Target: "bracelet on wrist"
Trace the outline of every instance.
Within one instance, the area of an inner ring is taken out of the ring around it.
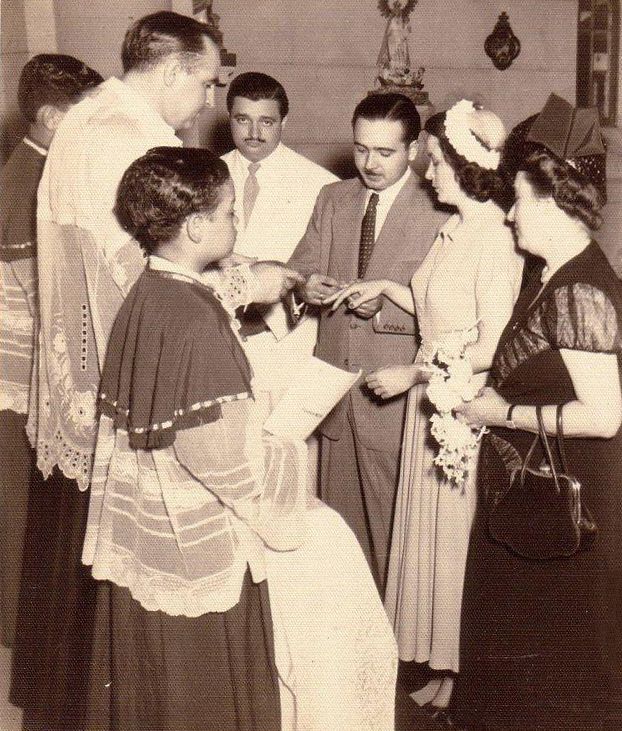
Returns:
[[[517,425],[515,423],[512,418],[513,414],[516,404],[511,404],[508,409],[505,421],[505,427],[513,430],[517,429]]]

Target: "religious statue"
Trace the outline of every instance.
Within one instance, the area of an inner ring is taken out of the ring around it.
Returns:
[[[422,80],[425,69],[421,66],[416,72],[411,69],[409,49],[409,38],[411,30],[409,18],[418,0],[379,0],[378,7],[383,17],[387,18],[387,24],[377,62],[379,73],[377,79],[380,85],[380,91],[399,91],[408,95],[417,103],[427,103],[427,92],[422,91],[424,85]]]
[[[193,17],[207,24],[212,29],[215,39],[220,44],[220,49],[221,71],[218,85],[223,87],[228,82],[228,78],[232,75],[233,69],[236,65],[236,54],[228,52],[224,46],[223,35],[219,27],[220,17],[213,9],[213,0],[193,0]]]

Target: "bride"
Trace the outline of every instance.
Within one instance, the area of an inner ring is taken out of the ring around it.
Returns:
[[[519,293],[523,262],[515,247],[502,207],[508,192],[499,168],[500,153],[505,137],[504,125],[496,115],[463,99],[446,112],[432,116],[425,125],[430,160],[426,176],[435,190],[438,201],[457,209],[442,227],[425,260],[413,276],[410,288],[388,280],[355,282],[331,298],[334,310],[343,303],[353,308],[382,294],[418,318],[422,343],[413,365],[385,367],[366,376],[367,387],[384,400],[410,389],[402,448],[400,481],[397,496],[385,604],[398,641],[400,660],[426,663],[437,672],[433,680],[412,696],[420,705],[424,705],[440,720],[446,711],[453,686],[453,675],[459,671],[459,629],[464,570],[475,497],[473,468],[461,489],[446,480],[434,464],[435,451],[428,424],[433,409],[425,394],[429,375],[423,360],[445,333],[478,328],[478,340],[467,349],[477,386],[483,386],[498,340]]]

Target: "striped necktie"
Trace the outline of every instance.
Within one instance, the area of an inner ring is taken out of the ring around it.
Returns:
[[[374,192],[370,196],[366,211],[362,221],[361,229],[358,268],[358,278],[364,278],[373,250],[375,242],[375,234],[376,210],[379,198],[379,194]]]
[[[243,192],[243,203],[244,223],[245,227],[248,225],[259,190],[259,186],[256,175],[260,165],[259,163],[250,163],[248,167],[249,174],[246,179]]]

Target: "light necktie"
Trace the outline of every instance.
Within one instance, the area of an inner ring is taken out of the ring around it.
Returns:
[[[370,196],[365,214],[362,221],[358,265],[358,278],[364,278],[374,247],[375,238],[376,210],[379,198],[379,194],[374,192]]]
[[[246,179],[243,192],[243,203],[244,223],[245,227],[248,225],[259,190],[259,184],[256,175],[261,163],[250,163],[248,167],[249,174]]]

